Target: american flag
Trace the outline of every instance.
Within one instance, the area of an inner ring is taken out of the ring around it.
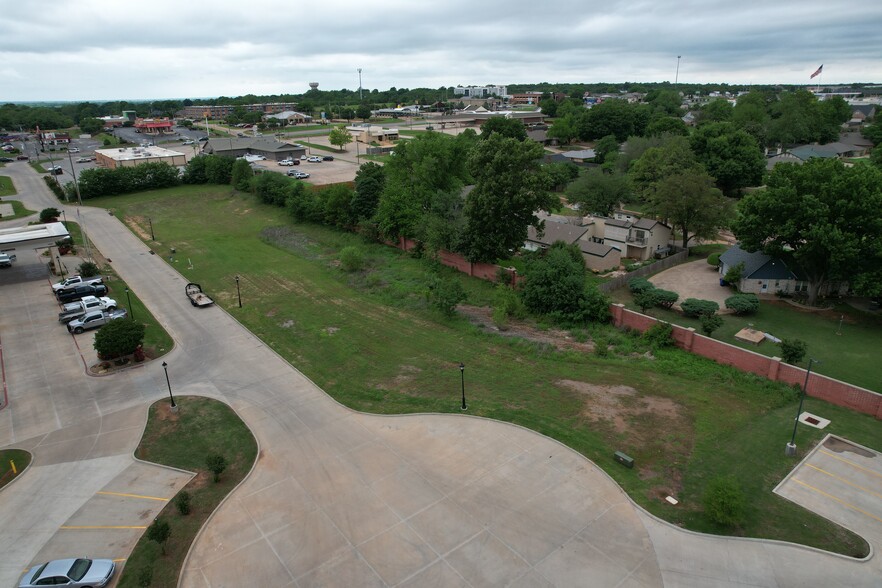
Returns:
[[[811,73],[810,79],[812,79],[817,76],[821,74],[823,69],[823,63],[812,75]]]

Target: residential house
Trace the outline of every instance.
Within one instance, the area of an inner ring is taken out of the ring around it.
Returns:
[[[560,153],[568,160],[577,163],[593,162],[596,156],[594,149],[582,149],[584,150],[567,151]]]
[[[803,273],[795,263],[789,264],[780,258],[772,257],[760,251],[748,252],[735,245],[721,255],[719,270],[721,278],[732,268],[740,263],[744,264],[741,280],[735,285],[740,292],[759,294],[775,294],[779,292],[789,294],[808,293],[808,283]],[[823,284],[819,293],[823,295],[837,294],[844,295],[848,290],[848,284],[840,282],[830,282]]]
[[[617,268],[620,264],[620,252],[613,247],[592,240],[589,234],[593,228],[589,225],[576,225],[564,222],[545,221],[542,235],[532,226],[528,228],[528,236],[523,248],[530,250],[546,249],[559,240],[569,244],[578,244],[586,265],[590,270],[601,271]]]
[[[662,222],[647,218],[640,218],[618,211],[613,218],[599,217],[593,217],[596,228],[592,235],[593,239],[616,249],[620,252],[622,257],[644,261],[655,257],[666,256],[670,251],[671,228]]]

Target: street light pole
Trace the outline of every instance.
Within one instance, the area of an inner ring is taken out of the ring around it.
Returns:
[[[678,83],[678,78],[679,70],[680,60],[682,56],[678,54],[677,59],[677,64],[675,76],[675,87]]]
[[[152,219],[148,217],[148,221],[150,229],[151,239],[151,240],[155,241],[155,237],[152,223]]]
[[[791,441],[787,445],[785,451],[785,455],[790,456],[796,456],[796,451],[795,438],[800,416],[802,412],[803,405],[807,390],[807,387],[811,373],[813,364],[822,362],[820,362],[810,357],[803,387],[801,392],[799,405],[794,424]]]
[[[240,277],[236,274],[235,278],[237,290],[238,304],[239,308],[242,308],[242,303],[240,289]]]
[[[464,371],[465,367],[462,361],[459,366],[461,373],[461,379],[462,401],[461,410],[465,411],[467,408],[465,393],[464,384]]]
[[[171,388],[167,368],[167,363],[164,361],[162,364],[163,369],[164,369],[170,398],[171,406],[172,411],[176,411],[177,407],[174,399]]]
[[[125,290],[127,301],[130,320],[134,321],[134,314],[130,299],[130,295],[129,290],[126,286]]]

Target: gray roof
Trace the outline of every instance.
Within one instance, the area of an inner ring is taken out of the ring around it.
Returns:
[[[563,152],[562,155],[570,159],[594,159],[596,155],[595,151],[592,149],[586,149],[582,150]]]
[[[645,218],[641,218],[632,225],[635,228],[646,230],[652,230],[656,225],[661,224],[657,220]]]
[[[859,149],[854,145],[850,145],[838,142],[835,142],[822,145],[805,145],[796,147],[788,150],[789,153],[803,160],[806,160],[813,157],[826,158],[833,158],[845,153],[857,150]]]
[[[840,143],[866,148],[870,148],[873,146],[873,142],[865,138],[859,132],[854,132],[850,133],[843,133],[840,137]]]
[[[233,138],[222,138],[210,139],[207,144],[213,152],[221,152],[233,150],[244,150],[248,149],[265,152],[281,152],[302,150],[305,148],[286,143],[277,141],[274,139],[258,137],[235,137]]]
[[[872,104],[851,104],[852,113],[856,111],[860,112],[866,116],[870,117],[875,115],[876,110],[876,106]]]
[[[538,237],[536,228],[532,226],[528,227],[528,235],[527,240],[545,245],[550,245],[557,241],[563,241],[568,244],[574,243],[576,241],[587,232],[588,228],[575,225],[555,222],[546,222],[543,237]]]
[[[586,254],[598,257],[605,257],[613,251],[619,251],[608,245],[591,241],[580,241],[580,247],[581,251]]]
[[[604,218],[604,224],[606,225],[619,227],[624,228],[631,228],[632,224],[630,221],[616,219],[614,218]]]
[[[745,268],[743,274],[743,279],[799,279],[797,275],[789,269],[786,263],[782,259],[772,257],[760,251],[748,252],[741,249],[739,245],[735,245],[721,255],[720,260],[728,267],[732,267],[743,261]]]

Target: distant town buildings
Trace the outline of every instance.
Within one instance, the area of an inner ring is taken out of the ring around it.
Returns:
[[[121,167],[132,167],[146,163],[166,163],[173,166],[181,166],[186,165],[186,158],[183,153],[153,146],[147,147],[100,149],[95,149],[96,164],[100,167],[108,169],[115,169]]]
[[[454,95],[472,98],[487,98],[493,96],[504,97],[508,95],[507,86],[458,86],[454,88]]]
[[[241,108],[248,112],[258,112],[266,114],[275,114],[287,111],[296,111],[297,103],[265,103],[263,104],[229,105],[193,105],[185,107],[179,112],[179,116],[183,118],[194,119],[200,119],[204,118],[215,119],[223,119],[233,114],[237,108]]]

